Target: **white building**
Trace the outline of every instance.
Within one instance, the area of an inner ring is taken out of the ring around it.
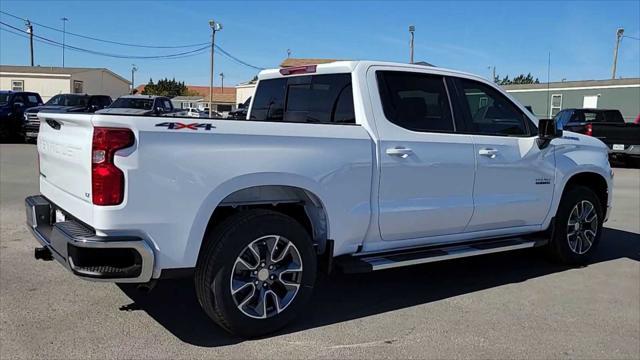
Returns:
[[[128,94],[130,89],[130,82],[126,79],[105,68],[90,68],[26,66],[0,65],[0,90],[31,91],[39,93],[45,102],[53,96],[62,93],[78,93],[94,95],[108,95],[115,99],[120,96]]]
[[[256,90],[256,81],[248,81],[250,82],[243,83],[236,85],[236,104],[242,104],[249,98],[253,96]]]

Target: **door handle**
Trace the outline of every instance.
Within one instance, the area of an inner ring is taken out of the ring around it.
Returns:
[[[483,148],[479,150],[478,154],[482,156],[485,156],[491,158],[495,158],[498,152],[500,152],[496,149],[488,148]]]
[[[390,156],[395,156],[403,158],[403,159],[408,157],[409,155],[413,153],[412,149],[404,147],[396,147],[394,148],[387,148],[386,150],[386,154]]]

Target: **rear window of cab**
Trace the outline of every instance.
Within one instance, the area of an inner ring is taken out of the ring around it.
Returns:
[[[308,123],[331,124],[355,124],[355,120],[351,80],[351,74],[328,74],[324,75],[313,75],[261,80],[258,85],[249,120],[258,121]]]

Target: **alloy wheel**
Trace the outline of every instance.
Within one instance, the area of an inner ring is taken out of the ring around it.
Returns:
[[[598,229],[598,216],[595,207],[590,201],[582,200],[576,204],[570,213],[567,225],[567,239],[570,249],[575,253],[581,255],[586,253],[592,246],[595,240]]]
[[[284,237],[277,235],[267,235],[254,240],[243,249],[235,261],[231,275],[231,294],[237,308],[244,314],[252,318],[261,319],[270,318],[284,311],[294,300],[299,290],[302,278],[303,265],[299,251],[293,243]]]

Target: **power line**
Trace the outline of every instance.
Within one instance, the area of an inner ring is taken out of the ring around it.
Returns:
[[[219,50],[222,54],[234,61],[242,65],[258,70],[264,70],[265,68],[260,67],[249,64],[243,61],[232,55],[218,45],[215,45],[215,48]]]
[[[146,48],[168,49],[173,48],[188,48],[202,46],[210,44],[207,42],[202,43],[185,45],[169,46],[147,45],[135,44],[119,42],[97,38],[66,31],[65,34],[96,41],[102,42],[124,46]],[[31,20],[31,23],[35,24],[44,28],[59,32],[63,32],[63,30],[53,27],[42,24]],[[0,13],[23,21],[27,21],[27,19],[0,10]]]
[[[124,46],[146,48],[186,48],[190,47],[201,46],[201,48],[193,50],[193,55],[200,54],[200,51],[204,52],[204,49],[208,48],[209,42],[188,45],[174,46],[166,46],[144,45],[118,42],[109,40],[101,39],[89,36],[68,32],[65,33],[67,34],[91,40]],[[257,70],[264,70],[265,68],[253,65],[250,64],[236,57],[216,44],[215,48],[219,50],[224,56],[237,63]],[[98,52],[92,50],[76,48],[77,51],[83,51],[98,55],[120,58],[143,59],[155,59],[156,57],[141,57],[116,55]],[[159,58],[180,58],[190,56],[190,52],[185,52],[183,57],[182,54],[174,54],[157,57]],[[27,19],[0,10],[0,13],[22,21],[28,21]],[[62,32],[62,30],[32,21],[30,22],[44,28],[50,29],[55,31]],[[64,47],[72,49],[73,47],[69,45],[63,45]],[[14,27],[13,28],[22,32],[22,30]],[[48,41],[55,42],[55,41],[43,38]],[[4,25],[12,27],[7,24]],[[40,37],[35,35],[33,36]]]
[[[64,45],[56,41],[34,34],[33,37],[42,42],[55,46],[68,48],[68,49],[91,54],[115,58],[132,59],[169,59],[180,58],[195,55],[202,53],[208,49],[208,45],[200,48],[188,51],[177,53],[164,55],[142,56],[124,55],[108,53],[86,49],[69,45]],[[0,21],[0,24],[17,31],[23,35],[27,33],[26,31]]]
[[[629,38],[635,40],[640,41],[640,38],[633,37],[631,36],[623,35],[622,38]]]

